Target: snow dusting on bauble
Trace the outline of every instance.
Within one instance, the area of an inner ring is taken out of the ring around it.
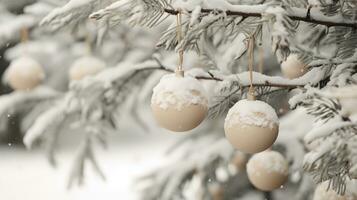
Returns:
[[[95,57],[91,56],[85,56],[80,58],[75,61],[74,62],[70,68],[69,72],[69,76],[70,80],[80,80],[88,76],[92,76],[103,70],[106,66],[105,62]]]
[[[329,189],[328,185],[329,187],[329,183],[327,180],[326,182],[320,183],[315,189],[313,200],[357,200],[357,196],[349,191],[347,189],[344,195],[340,195],[332,189],[331,185]]]
[[[281,63],[281,69],[284,76],[290,79],[298,78],[299,77],[303,75],[307,72],[306,64],[301,61],[296,54],[290,54],[287,58],[286,60]]]
[[[271,191],[280,188],[286,181],[288,177],[288,163],[286,159],[278,152],[274,151],[266,151],[253,155],[250,159],[247,164],[247,174],[250,181],[255,187],[263,191]]]
[[[36,60],[31,57],[27,56],[23,56],[12,61],[5,73],[5,81],[15,90],[30,90],[40,85],[43,80],[45,76],[44,70],[43,69],[41,65]]]
[[[153,90],[153,95],[151,101],[151,107],[155,118],[159,125],[169,130],[177,132],[182,132],[191,130],[198,126],[204,119],[208,110],[208,101],[206,93],[200,82],[196,79],[188,75],[176,73],[177,74],[170,74],[163,76],[157,86]]]
[[[276,139],[278,135],[278,118],[276,113],[274,109],[268,104],[262,101],[256,100],[240,100],[229,110],[225,120],[224,128],[226,137],[233,146],[237,149],[243,152],[248,153],[256,153],[261,152],[267,149],[272,146]]]

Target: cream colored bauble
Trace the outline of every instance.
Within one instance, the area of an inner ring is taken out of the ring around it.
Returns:
[[[329,184],[328,181],[321,183],[316,187],[314,194],[313,200],[357,200],[357,196],[353,194],[347,190],[346,191],[344,195],[338,195],[332,188],[328,188],[328,186]]]
[[[287,58],[286,60],[281,63],[281,69],[284,76],[290,79],[298,78],[299,77],[303,75],[307,72],[306,64],[299,60],[298,56],[295,54],[290,54]]]
[[[92,76],[96,74],[102,70],[106,67],[106,64],[101,60],[95,57],[91,56],[85,56],[76,60],[72,65],[69,71],[69,74],[70,80],[80,80],[85,77],[90,76]]]
[[[153,90],[153,94],[151,102],[151,107],[155,118],[159,125],[169,130],[177,132],[182,132],[190,130],[198,126],[204,119],[208,110],[208,100],[203,87],[199,81],[192,77],[188,76],[181,76],[174,74],[170,74],[162,77],[159,83]]]
[[[278,152],[274,151],[266,151],[253,155],[250,159],[247,164],[247,171],[248,177],[251,183],[257,188],[263,191],[271,191],[275,189],[279,188],[286,182],[288,175],[288,163],[284,157]]]
[[[278,118],[276,113],[274,109],[268,104],[262,101],[256,100],[240,100],[230,109],[225,120],[224,128],[226,137],[233,146],[237,149],[243,152],[248,153],[257,153],[265,150],[272,146],[276,139],[278,135]]]
[[[44,71],[42,67],[37,61],[30,57],[26,56],[13,60],[8,68],[5,73],[5,79],[12,88],[16,90],[30,90],[34,88],[39,85],[42,81],[44,79],[45,75]]]

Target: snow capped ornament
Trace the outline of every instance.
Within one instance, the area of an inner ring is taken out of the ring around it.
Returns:
[[[278,152],[274,151],[266,151],[253,155],[250,159],[247,164],[247,171],[248,177],[251,183],[257,188],[263,191],[271,191],[275,189],[279,188],[286,182],[288,175],[288,163],[284,157]]]
[[[306,64],[301,61],[296,54],[290,54],[287,58],[286,60],[281,63],[281,69],[284,76],[290,79],[298,78],[299,77],[303,75],[307,72]]]
[[[70,69],[69,74],[70,80],[80,80],[85,77],[90,76],[92,76],[96,74],[102,70],[106,67],[106,64],[101,60],[95,57],[91,56],[85,56],[76,60],[72,65]]]
[[[175,74],[170,74],[162,77],[158,85],[153,90],[153,95],[151,101],[151,107],[155,118],[161,127],[177,132],[182,132],[190,130],[198,126],[204,119],[208,110],[208,101],[203,87],[199,81],[192,77]]]
[[[339,195],[331,188],[328,189],[328,181],[321,183],[316,187],[314,194],[313,200],[357,200],[357,196],[353,195],[352,193],[347,190],[346,189],[346,193],[343,195]]]
[[[225,120],[224,128],[226,137],[233,146],[237,149],[243,152],[248,153],[257,153],[265,150],[272,146],[276,139],[278,135],[278,118],[276,113],[274,109],[268,104],[262,101],[256,100],[240,100],[229,110]]]
[[[44,79],[45,75],[44,71],[42,67],[37,61],[32,58],[28,56],[23,56],[12,61],[5,73],[5,80],[13,89],[18,90],[30,90],[34,88],[39,85],[42,81]]]

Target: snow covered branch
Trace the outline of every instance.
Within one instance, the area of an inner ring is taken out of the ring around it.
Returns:
[[[336,26],[341,26],[346,27],[357,28],[357,21],[347,20],[340,16],[327,16],[322,13],[318,8],[310,8],[306,9],[300,8],[296,8],[292,7],[294,8],[290,8],[290,11],[288,15],[290,19],[300,21],[316,24],[324,25],[329,27]],[[245,5],[239,6],[241,5],[231,5],[225,10],[221,10],[228,16],[241,16],[245,18],[250,17],[264,17],[264,11],[268,6]],[[210,9],[202,8],[200,13],[206,14],[215,12],[222,9],[218,8],[214,8]],[[176,15],[180,12],[178,10],[167,8],[165,8],[165,12],[172,15]],[[192,13],[192,11],[190,10],[186,12]]]
[[[4,129],[5,124],[10,116],[18,113],[42,101],[56,98],[61,94],[49,88],[45,87],[41,87],[37,88],[33,91],[20,91],[14,92],[10,94],[1,96],[0,99],[0,115],[1,123],[0,127]]]
[[[56,30],[61,28],[64,26],[73,25],[77,25],[81,22],[87,21],[89,15],[96,10],[106,6],[111,1],[107,0],[70,0],[68,3],[61,7],[56,8],[49,13],[46,17],[44,17],[40,23],[40,25],[48,25],[52,30]]]

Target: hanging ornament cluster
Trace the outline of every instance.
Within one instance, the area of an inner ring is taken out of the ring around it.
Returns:
[[[297,54],[290,54],[287,58],[286,60],[281,63],[281,69],[284,76],[290,79],[292,79],[300,77],[306,73],[307,71],[307,65],[304,63],[299,59]]]
[[[93,56],[85,56],[78,59],[74,62],[70,68],[69,72],[69,76],[70,80],[80,80],[88,76],[92,76],[105,69],[106,65],[103,61]]]
[[[163,76],[157,86],[153,90],[153,95],[151,101],[151,107],[156,121],[163,127],[171,131],[180,132],[188,131],[198,126],[204,119],[208,110],[208,100],[206,96],[204,88],[198,80],[192,77],[185,75],[182,67],[183,61],[183,48],[179,52],[179,64],[176,70],[175,74],[171,74]],[[178,41],[181,41],[181,12],[177,16],[177,29]]]
[[[284,157],[278,152],[274,151],[266,151],[253,155],[250,159],[247,164],[247,171],[248,177],[251,183],[257,188],[264,191],[271,191],[275,189],[279,188],[286,182],[288,175],[288,163]]]
[[[39,85],[43,80],[45,76],[45,74],[41,64],[31,57],[27,56],[22,56],[12,61],[7,69],[5,74],[5,78],[8,83],[13,89],[18,90],[29,90],[33,89]]]
[[[226,137],[233,146],[238,150],[245,153],[259,153],[252,156],[247,165],[247,170],[249,179],[255,187],[264,191],[270,191],[279,188],[287,180],[288,174],[288,163],[280,153],[273,151],[264,151],[271,147],[277,138],[279,126],[278,117],[274,109],[269,104],[255,99],[255,93],[253,85],[253,58],[254,36],[249,41],[248,53],[249,57],[250,85],[248,95],[248,99],[240,100],[229,110],[225,120],[224,127]],[[183,50],[179,50],[179,63],[175,74],[170,74],[162,77],[159,83],[153,90],[153,95],[151,101],[151,105],[154,116],[158,123],[163,127],[170,130],[178,132],[187,131],[197,127],[203,120],[207,114],[208,102],[204,89],[199,81],[193,77],[185,76],[182,68],[183,58]],[[246,161],[245,157],[238,157],[233,161],[238,169],[244,169]],[[180,27],[178,28],[178,39],[180,42],[181,34]],[[178,15],[178,27],[180,26],[180,12]]]
[[[248,153],[256,154],[251,157],[247,164],[247,172],[250,182],[257,188],[264,191],[271,191],[280,187],[287,180],[288,174],[288,163],[284,157],[278,152],[268,150],[273,144],[277,138],[279,126],[278,117],[274,109],[267,103],[255,99],[255,93],[253,85],[253,53],[254,37],[249,39],[248,53],[249,59],[250,87],[247,95],[248,99],[240,100],[229,110],[225,120],[224,128],[226,137],[231,144],[237,149],[243,152]],[[260,70],[262,71],[262,66]]]

